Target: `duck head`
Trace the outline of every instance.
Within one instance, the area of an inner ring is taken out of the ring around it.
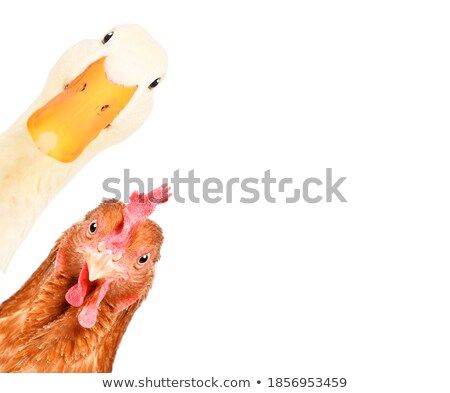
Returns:
[[[164,49],[141,27],[132,23],[115,27],[98,39],[82,41],[68,50],[52,69],[36,110],[28,117],[27,128],[34,144],[42,153],[60,162],[69,163],[77,160],[83,154],[92,155],[105,148],[122,141],[141,126],[151,111],[154,91],[166,74],[167,66],[167,57]]]

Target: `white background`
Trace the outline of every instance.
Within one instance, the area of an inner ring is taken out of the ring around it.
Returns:
[[[326,167],[332,167],[336,176],[348,176],[341,189],[349,203],[246,204],[167,203],[151,217],[163,227],[166,239],[153,290],[132,321],[118,352],[112,378],[206,377],[251,379],[253,390],[268,391],[267,377],[346,377],[349,382],[345,392],[448,392],[450,337],[449,298],[449,201],[450,10],[445,2],[391,1],[326,1],[316,2],[98,1],[54,2],[43,0],[34,2],[12,1],[0,5],[0,130],[6,130],[37,96],[52,65],[67,47],[84,38],[101,37],[114,25],[126,22],[140,23],[168,50],[170,64],[168,76],[155,93],[155,108],[146,124],[124,143],[98,155],[49,206],[18,253],[6,275],[0,276],[0,301],[10,296],[44,260],[59,234],[97,205],[104,195],[101,182],[109,176],[122,177],[126,167],[137,177],[158,179],[194,169],[200,177],[259,177],[269,168],[276,177],[324,177]],[[1,391],[20,388],[49,392],[101,391],[101,376],[0,375]]]

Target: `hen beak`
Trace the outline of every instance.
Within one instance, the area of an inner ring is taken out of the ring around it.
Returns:
[[[101,131],[109,125],[129,102],[136,91],[137,86],[122,86],[109,81],[105,69],[106,56],[97,61],[88,66],[86,70],[70,83],[63,92],[56,96],[45,105],[32,114],[27,123],[29,132],[37,148],[47,155],[59,161],[67,163],[75,160],[94,139],[98,136]]]
[[[112,278],[115,276],[119,276],[126,279],[126,274],[123,268],[117,262],[122,256],[120,253],[113,255],[112,251],[99,246],[99,251],[84,247],[77,248],[77,251],[83,254],[88,268],[89,277],[89,281],[93,282],[93,281],[104,278]]]

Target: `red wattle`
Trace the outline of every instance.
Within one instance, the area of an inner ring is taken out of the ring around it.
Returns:
[[[87,303],[83,308],[79,314],[78,319],[81,326],[85,328],[92,328],[95,324],[97,319],[98,311],[98,307],[100,303],[105,296],[107,292],[109,285],[110,281],[106,281],[98,288],[96,288],[91,297]]]
[[[65,296],[66,301],[71,305],[75,307],[80,307],[83,303],[86,295],[91,284],[89,280],[89,273],[87,264],[85,263],[79,276],[78,283],[71,287]]]

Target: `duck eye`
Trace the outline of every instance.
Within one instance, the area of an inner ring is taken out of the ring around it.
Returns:
[[[146,254],[140,257],[140,259],[138,261],[139,264],[142,265],[146,263],[147,261],[148,263],[149,257],[149,253]]]
[[[158,78],[152,82],[148,87],[150,90],[158,86],[161,80],[161,78]]]
[[[96,220],[92,222],[89,227],[89,234],[92,235],[96,232],[98,227],[97,222]]]
[[[105,36],[102,41],[102,44],[106,44],[112,37],[114,34],[114,32],[110,32],[106,35]]]

